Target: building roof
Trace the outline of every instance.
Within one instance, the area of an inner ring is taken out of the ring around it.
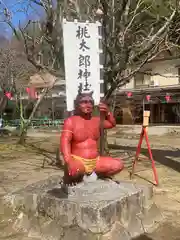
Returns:
[[[38,73],[34,74],[34,75],[30,77],[30,80],[28,84],[30,86],[32,86],[36,88],[42,88],[51,87],[56,83],[54,82],[58,79],[56,77],[49,73]]]

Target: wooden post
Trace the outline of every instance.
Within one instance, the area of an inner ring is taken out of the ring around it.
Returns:
[[[103,124],[105,119],[105,115],[102,113],[100,113],[100,155],[103,156],[104,154],[105,143],[104,134],[104,128]]]
[[[157,187],[158,183],[158,177],[155,165],[155,161],[154,161],[150,145],[148,137],[148,133],[147,132],[149,124],[150,112],[151,111],[144,111],[143,114],[143,123],[141,132],[139,142],[137,148],[135,157],[132,164],[132,172],[130,173],[130,177],[131,179],[134,174],[135,168],[137,161],[138,161],[141,150],[141,146],[143,141],[143,138],[145,138],[146,143],[149,155],[149,158],[151,161],[152,168],[154,176],[155,184]]]
[[[104,154],[105,146],[105,142],[104,127],[104,123],[103,125],[105,118],[105,114],[102,112],[98,113],[100,114],[100,155],[103,156]],[[100,101],[100,102],[104,102],[105,101],[102,97]]]
[[[147,132],[148,131],[149,121],[150,115],[150,111],[144,111],[143,114],[143,127],[146,127]]]

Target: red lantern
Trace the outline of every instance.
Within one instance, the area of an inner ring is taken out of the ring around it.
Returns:
[[[132,92],[126,92],[127,97],[130,98],[132,97]]]
[[[5,95],[10,101],[12,99],[12,95],[11,92],[6,92]]]
[[[33,99],[37,99],[38,98],[37,93],[38,92],[36,92],[34,87],[30,87],[32,88],[26,88],[26,92],[28,93],[29,97]]]
[[[151,98],[151,95],[146,95],[146,100],[149,102]]]
[[[29,95],[30,91],[30,88],[26,88],[26,91]]]
[[[168,94],[166,94],[165,98],[167,103],[171,100],[171,96]]]

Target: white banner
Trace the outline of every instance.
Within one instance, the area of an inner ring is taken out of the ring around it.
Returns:
[[[63,23],[64,52],[65,69],[66,85],[67,109],[68,112],[74,110],[74,101],[78,93],[78,90],[81,89],[81,92],[89,92],[93,91],[93,96],[95,104],[99,104],[100,98],[100,69],[99,56],[100,52],[99,47],[99,40],[102,36],[99,36],[99,29],[100,23],[98,22],[94,23],[80,22],[75,21],[71,22],[64,20]]]

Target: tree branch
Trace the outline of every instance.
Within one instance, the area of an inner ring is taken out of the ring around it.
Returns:
[[[174,18],[177,11],[177,9],[175,9],[172,13],[168,20],[167,20],[164,24],[154,35],[149,38],[151,39],[147,39],[145,47],[135,56],[132,56],[131,60],[130,58],[130,62],[134,62],[135,60],[140,58],[140,57],[151,49],[153,44],[154,44],[155,40],[159,37],[166,31],[168,27],[172,22],[173,18]]]

